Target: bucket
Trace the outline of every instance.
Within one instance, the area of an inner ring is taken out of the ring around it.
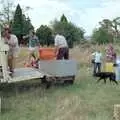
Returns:
[[[114,67],[112,62],[109,62],[105,63],[105,72],[115,72]]]

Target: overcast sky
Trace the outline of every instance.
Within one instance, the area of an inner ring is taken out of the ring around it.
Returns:
[[[80,27],[84,28],[86,32],[86,35],[90,35],[91,34],[93,29],[98,26],[98,22],[105,18],[109,18],[110,19],[120,16],[120,0],[15,0],[17,1],[16,4],[18,3],[22,6],[21,7],[25,6],[29,6],[33,9],[29,10],[28,14],[30,17],[33,25],[37,28],[42,24],[44,24],[49,25],[50,21],[54,20],[55,18],[59,19],[63,12],[68,19],[68,20],[72,22]]]

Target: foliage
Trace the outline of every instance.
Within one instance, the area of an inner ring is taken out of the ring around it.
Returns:
[[[36,35],[37,35],[40,41],[41,46],[42,45],[45,45],[50,46],[48,45],[53,44],[52,31],[53,30],[46,25],[41,25],[36,31]]]
[[[99,28],[94,30],[92,36],[92,40],[97,43],[100,44],[104,44],[109,42],[113,42],[114,38],[113,34],[112,23],[110,20],[106,19],[105,19],[101,22],[99,22],[100,26]]]
[[[99,44],[104,44],[109,42],[113,42],[113,36],[108,33],[105,29],[101,28],[97,29],[95,29],[92,36],[92,40],[95,42]]]
[[[18,37],[21,33],[22,35],[23,29],[23,17],[22,10],[19,4],[18,4],[16,8],[16,9],[13,22],[12,25],[12,29],[13,33],[17,35]]]
[[[54,20],[52,23],[53,32],[56,33],[64,35],[66,37],[69,47],[72,48],[73,47],[75,43],[80,43],[80,41],[84,39],[84,30],[83,29],[78,27],[72,23],[67,21],[67,19],[64,15],[62,16],[60,21]]]
[[[63,14],[60,19],[61,22],[64,23],[68,23],[68,21],[65,15]]]
[[[3,25],[5,23],[10,24],[12,19],[13,19],[14,10],[13,12],[14,4],[14,0],[0,0],[1,7],[0,16],[0,21]]]
[[[25,18],[27,17],[23,14],[23,35],[25,35],[29,33],[29,30],[33,29],[34,31],[34,28],[29,17]]]
[[[100,26],[97,30],[93,31],[93,36],[92,34],[93,41],[97,41],[95,42],[100,43],[115,42],[113,43],[119,42],[120,38],[120,29],[119,31],[120,25],[120,17],[118,17],[116,18],[112,19],[114,20],[104,19],[100,22],[99,21]]]
[[[22,38],[22,36],[28,34],[28,33],[30,29],[34,29],[29,18],[30,17],[26,18],[26,17],[22,12],[22,10],[19,4],[18,4],[15,11],[14,18],[12,22],[11,29],[12,27],[12,31],[19,39],[19,43]]]

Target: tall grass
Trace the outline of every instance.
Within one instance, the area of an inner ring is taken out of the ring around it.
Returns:
[[[77,59],[78,63],[78,67],[79,69],[77,74],[75,83],[71,86],[67,86],[55,85],[51,88],[47,90],[46,91],[43,87],[39,87],[35,88],[31,87],[32,88],[28,90],[18,91],[11,91],[11,90],[4,94],[6,96],[4,101],[4,105],[5,109],[3,114],[1,114],[0,119],[1,120],[69,120],[113,120],[113,105],[116,104],[120,104],[120,85],[116,86],[115,84],[111,84],[108,80],[106,85],[101,81],[97,85],[96,80],[96,78],[91,77],[91,69],[92,68],[88,69],[89,63],[89,56],[92,52],[93,48],[97,47],[103,51],[103,53],[106,46],[102,45],[104,46],[92,46],[85,48],[80,46],[71,50],[70,49],[71,57]],[[118,46],[115,47],[119,50]],[[21,53],[21,57],[22,55],[24,53]]]

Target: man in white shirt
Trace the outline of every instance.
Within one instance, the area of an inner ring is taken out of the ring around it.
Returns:
[[[57,34],[55,37],[55,43],[54,41],[55,47],[55,53],[57,57],[58,60],[61,59],[65,58],[63,59],[69,59],[69,50],[68,46],[67,41],[63,35]]]
[[[5,28],[3,38],[4,36],[4,41],[6,45],[7,43],[9,47],[8,56],[8,64],[11,75],[10,73],[11,77],[12,76],[14,72],[14,64],[15,60],[14,62],[15,58],[16,56],[17,58],[18,49],[19,51],[18,41],[17,37],[13,34],[11,34],[11,32],[9,28]]]
[[[97,51],[92,54],[92,55],[94,58],[94,68],[93,72],[94,76],[97,72],[101,72],[101,63],[102,53],[101,55],[100,51]]]

